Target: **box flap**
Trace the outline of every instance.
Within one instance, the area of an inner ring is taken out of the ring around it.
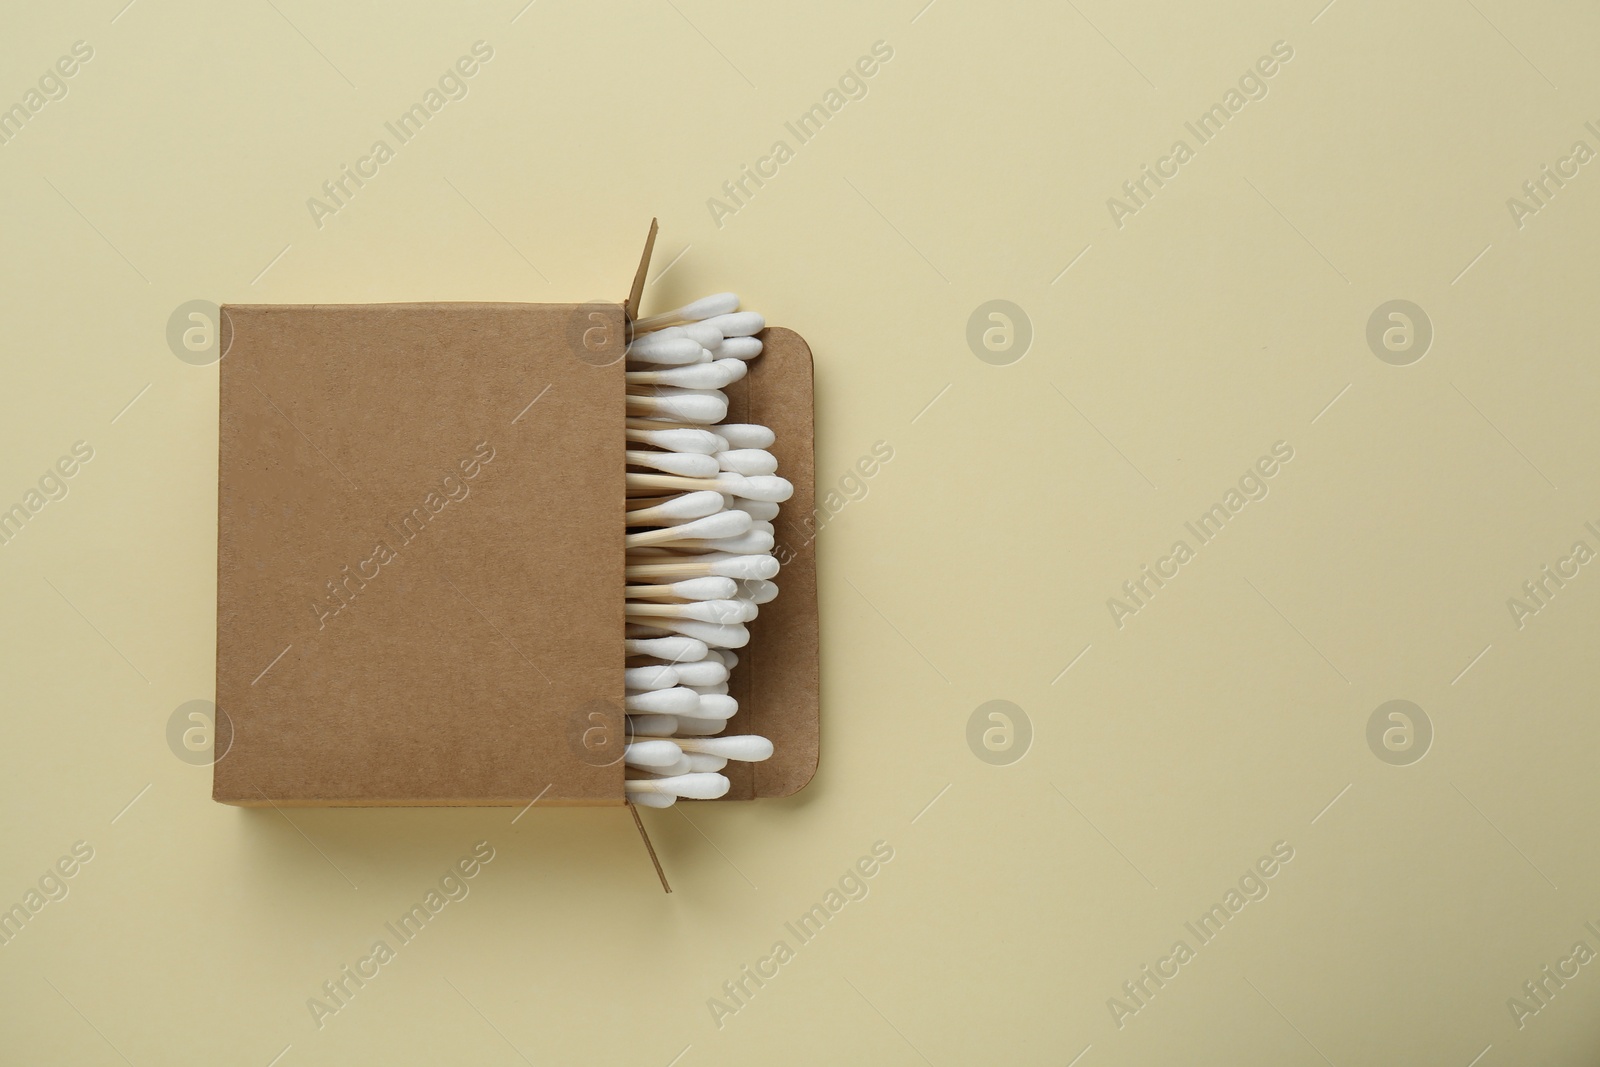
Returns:
[[[776,579],[781,593],[749,625],[751,636],[728,683],[741,708],[726,732],[760,734],[774,741],[775,753],[769,760],[754,764],[730,763],[724,772],[731,780],[729,800],[788,796],[804,787],[816,773],[819,748],[819,632],[813,514],[815,495],[812,354],[805,341],[792,330],[774,327],[762,331],[763,353],[750,363],[749,375],[725,389],[730,401],[728,421],[761,423],[774,430],[778,473],[793,483],[796,490],[775,521],[775,552],[783,565]]]
[[[652,218],[646,242],[625,306],[626,315],[629,323],[637,319],[654,244],[658,231],[658,220]]]

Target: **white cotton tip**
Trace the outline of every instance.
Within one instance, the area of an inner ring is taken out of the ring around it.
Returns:
[[[720,315],[707,317],[704,321],[716,326],[726,338],[748,337],[760,332],[766,325],[764,317],[760,313],[751,311],[725,313]]]
[[[765,580],[749,580],[741,583],[742,595],[756,605],[763,605],[772,601],[778,596],[779,588],[775,583]]]
[[[666,715],[643,714],[627,716],[627,729],[630,737],[671,736],[678,728],[678,721],[676,717]]]
[[[662,430],[627,430],[628,441],[641,443],[672,452],[710,455],[716,452],[720,436],[708,430],[690,429],[666,429]]]
[[[761,449],[745,448],[716,453],[715,458],[721,470],[748,476],[771,475],[777,470],[777,459],[769,452]]]
[[[746,599],[738,598],[732,598],[725,600],[715,601],[722,616],[715,621],[726,623],[743,623],[751,621],[758,616],[758,608],[754,603]]]
[[[647,345],[663,342],[670,339],[686,337],[687,335],[682,325],[672,325],[653,330],[639,330],[636,325],[633,337],[633,342],[644,341]],[[645,340],[648,333],[649,339]]]
[[[708,615],[715,616],[702,620],[722,624],[744,623],[753,620],[757,613],[754,605],[744,600],[730,598],[730,599],[706,602],[698,605],[686,605],[686,607],[704,609]]]
[[[739,706],[736,699],[726,694],[705,694],[699,696],[700,703],[698,711],[692,713],[693,717],[707,719],[729,719],[737,713]]]
[[[695,713],[700,699],[699,694],[685,687],[678,686],[670,688],[626,694],[624,703],[627,712],[664,714]]]
[[[724,511],[699,519],[684,523],[672,528],[684,538],[709,539],[713,538],[734,537],[750,531],[754,526],[755,520],[743,511]]]
[[[678,309],[676,313],[681,320],[694,321],[702,320],[735,312],[739,308],[740,300],[737,294],[732,292],[723,292],[698,299]]]
[[[702,433],[712,433],[721,444],[709,452],[725,451],[732,447],[708,425],[686,423],[682,420],[668,415],[630,411],[625,422],[625,430],[651,432],[666,430],[692,430]]]
[[[624,760],[629,765],[647,768],[672,767],[683,759],[683,753],[679,746],[670,740],[644,740],[626,744],[624,751]]]
[[[748,365],[740,359],[724,358],[719,357],[715,359],[713,365],[722,368],[729,375],[728,384],[740,380],[748,374]]]
[[[724,334],[714,322],[702,321],[685,322],[677,327],[683,334],[695,340],[705,348],[709,349],[714,348],[722,343],[724,339]]]
[[[654,525],[688,521],[719,513],[723,509],[724,501],[720,493],[708,490],[683,493],[654,506],[627,513],[628,525]]]
[[[750,531],[755,521],[747,513],[740,511],[724,511],[643,534],[630,534],[627,538],[628,544],[644,546],[687,539],[702,540],[736,537]]]
[[[704,642],[691,638],[679,636],[627,639],[624,643],[627,654],[650,656],[670,663],[699,661],[705,659],[709,650]]]
[[[780,512],[779,506],[776,502],[764,501],[756,501],[734,497],[729,507],[733,510],[741,510],[751,515],[753,519],[760,521],[774,521]]]
[[[703,696],[709,694],[720,695],[725,695],[729,694],[729,685],[725,682],[709,686],[688,686]]]
[[[723,396],[698,393],[685,393],[673,396],[627,396],[628,407],[654,413],[667,415],[689,422],[709,425],[716,423],[726,415],[728,403]]]
[[[659,809],[672,807],[678,798],[674,795],[644,792],[643,791],[630,793],[628,798],[630,802],[639,807]]]
[[[700,739],[685,742],[679,747],[686,755],[705,754],[743,762],[760,762],[771,757],[775,748],[770,740],[758,735],[732,735],[723,737]]]
[[[718,624],[742,623],[754,617],[753,606],[747,601],[728,599],[695,602],[684,604],[649,604],[630,602],[627,606],[628,617],[653,625],[652,619],[663,618],[685,619]]]
[[[733,579],[722,577],[703,577],[674,582],[650,585],[630,585],[625,587],[625,597],[631,602],[649,602],[666,599],[677,599],[691,601],[724,600],[733,598],[739,593],[739,587]]]
[[[727,758],[713,755],[694,753],[696,754],[685,753],[683,757],[691,773],[715,772],[723,770],[728,762]]]
[[[777,575],[779,568],[778,561],[772,555],[738,555],[709,561],[712,574],[739,579],[769,579]]]
[[[752,336],[728,337],[712,349],[717,358],[731,358],[743,361],[753,359],[761,353],[763,345],[760,340]]]
[[[767,449],[775,442],[775,435],[771,429],[757,424],[722,424],[710,427],[712,431],[725,438],[733,449],[753,448]]]
[[[739,582],[739,600],[748,600],[755,605],[768,605],[771,601],[778,600],[778,582],[769,582],[762,579],[755,579],[755,581]]]
[[[630,690],[646,691],[671,688],[679,684],[678,675],[673,667],[660,665],[624,668],[624,687]]]
[[[636,332],[657,329],[670,323],[701,320],[714,316],[730,313],[740,307],[738,294],[727,292],[705,297],[668,312],[638,320],[634,324]]]
[[[733,372],[727,364],[743,368],[744,364],[737,360],[718,360],[712,362],[691,364],[653,372],[627,372],[627,385],[632,386],[655,385],[694,389],[720,389],[743,376]]]
[[[693,766],[686,755],[680,755],[678,759],[669,765],[658,767],[636,768],[650,774],[664,777],[682,775],[693,771]]]
[[[632,780],[625,781],[625,789],[631,795],[651,793],[666,794],[688,799],[718,799],[728,792],[731,784],[726,777],[716,773],[690,773],[667,778]]]
[[[735,588],[733,580],[721,577],[704,577],[673,583],[669,586],[674,596],[691,601],[722,600],[731,599]]]
[[[713,685],[725,682],[729,676],[728,667],[718,658],[708,658],[695,663],[678,665],[673,669],[678,672],[680,684],[698,686]]]
[[[715,399],[726,400],[726,395],[716,389],[706,388],[687,388],[658,383],[636,386],[627,386],[628,397],[677,397],[694,396],[711,397]]]
[[[744,534],[736,537],[716,539],[701,539],[698,543],[700,547],[707,549],[742,554],[753,554],[770,553],[775,544],[774,536],[769,530],[751,529]],[[746,514],[741,511],[734,514]]]
[[[628,465],[641,466],[684,477],[712,477],[719,471],[719,461],[714,457],[701,454],[673,452],[657,452],[641,450],[627,450],[624,455]]]
[[[698,362],[704,347],[700,342],[685,336],[666,336],[661,333],[636,338],[628,347],[626,357],[629,361],[667,365],[692,364]]]
[[[774,475],[747,476],[725,471],[715,477],[717,491],[746,499],[782,503],[793,495],[794,487],[788,480]]]
[[[673,633],[697,639],[711,646],[735,648],[744,647],[749,642],[749,631],[741,624],[717,624],[685,619],[661,618],[649,620],[648,625]],[[693,714],[692,709],[660,707],[638,709],[674,713],[682,711]],[[645,696],[653,696],[656,694],[641,694]]]
[[[701,719],[693,717],[679,716],[675,737],[703,737],[721,734],[727,727],[727,720],[715,719]]]
[[[717,657],[720,658],[730,671],[738,665],[740,658],[737,654],[731,650],[724,649],[716,650]],[[708,656],[712,651],[708,649]]]

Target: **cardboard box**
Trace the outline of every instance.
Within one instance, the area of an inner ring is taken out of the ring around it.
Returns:
[[[655,238],[654,224],[630,294],[623,304],[234,305],[223,308],[219,445],[217,731],[213,799],[245,806],[479,805],[624,805],[624,350]],[[746,378],[728,389],[731,421],[755,421],[774,428],[779,472],[796,486],[777,521],[777,541],[793,550],[778,577],[782,595],[762,608],[729,685],[741,708],[728,733],[761,732],[775,743],[772,760],[729,766],[730,800],[786,796],[812,779],[818,752],[818,643],[815,568],[807,531],[814,500],[811,354],[795,332],[770,327]]]

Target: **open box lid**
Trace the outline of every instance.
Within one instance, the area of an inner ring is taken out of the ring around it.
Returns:
[[[639,306],[655,225],[626,304],[447,304],[232,306],[225,309],[219,431],[218,744],[213,798],[244,805],[438,805],[621,804],[624,464],[623,350],[628,309]],[[730,799],[788,795],[811,779],[817,758],[817,628],[814,567],[807,523],[813,498],[810,352],[793,331],[770,329],[749,377],[729,390],[732,417],[773,426],[781,473],[797,485],[777,524],[783,595],[763,609],[729,685],[742,707],[729,729],[764,733],[776,743],[772,761],[732,766]]]

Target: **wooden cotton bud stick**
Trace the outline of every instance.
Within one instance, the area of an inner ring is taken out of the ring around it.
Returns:
[[[726,399],[726,395],[718,388],[698,387],[690,388],[659,384],[638,384],[628,383],[625,387],[625,395],[632,397],[675,397],[692,396],[711,397],[715,399]]]
[[[779,565],[775,557],[768,555],[731,555],[712,553],[690,560],[628,564],[625,568],[625,576],[629,579],[647,580],[654,579],[682,579],[705,576],[720,576],[741,579],[770,579],[778,573]],[[706,658],[703,645],[698,655],[668,656],[663,658],[693,660]],[[655,654],[642,649],[639,654]]]
[[[630,601],[626,606],[626,613],[630,619],[675,618],[722,624],[747,622],[755,617],[754,605],[738,600],[711,600],[679,604],[635,603]]]
[[[686,754],[707,754],[745,762],[760,762],[771,757],[775,748],[770,740],[758,735],[731,735],[713,738],[685,739],[675,742],[679,749]]]
[[[689,453],[638,450],[625,450],[625,462],[631,466],[640,466],[662,471],[669,474],[690,477],[712,477],[721,469],[719,460],[713,456]]]
[[[628,526],[662,526],[685,522],[715,514],[723,510],[724,500],[720,494],[712,491],[695,491],[668,498],[660,503],[647,507],[628,511],[626,520]]]
[[[720,774],[699,772],[658,779],[629,779],[624,782],[625,789],[630,796],[643,793],[664,794],[689,799],[717,799],[725,795],[731,786],[729,780]]]
[[[706,577],[656,585],[629,585],[624,588],[624,596],[628,601],[674,599],[686,601],[732,600],[739,587],[733,579],[720,577]]]
[[[676,525],[625,535],[625,544],[627,548],[643,547],[688,539],[714,539],[738,536],[750,530],[754,521],[746,513],[739,511],[724,511]]]
[[[641,396],[629,395],[625,397],[627,410],[631,414],[662,414],[691,423],[708,425],[719,422],[727,413],[727,399],[704,394],[692,393],[673,396]]]
[[[722,551],[741,554],[758,554],[771,552],[775,545],[775,537],[771,531],[752,528],[744,534],[734,537],[710,539],[678,539],[669,546],[678,550],[699,552],[710,551]],[[745,514],[742,512],[731,512],[727,514]]]
[[[739,298],[736,293],[724,292],[699,299],[674,310],[635,321],[634,328],[636,336],[641,332],[661,329],[676,323],[701,320],[734,312],[739,306]]]
[[[627,387],[662,386],[702,390],[719,390],[743,377],[747,371],[746,364],[742,360],[728,358],[708,363],[699,363],[652,371],[626,371],[625,376]]]
[[[671,429],[643,429],[627,428],[624,433],[629,442],[645,444],[667,451],[710,455],[726,449],[726,440],[709,430],[685,428]]]
[[[730,472],[721,472],[710,478],[691,478],[662,474],[651,474],[630,472],[625,474],[625,487],[636,494],[642,491],[656,489],[690,491],[715,491],[726,495],[778,503],[788,500],[794,492],[794,486],[785,479],[774,475],[746,476]]]
[[[693,662],[705,659],[709,650],[705,643],[695,639],[679,636],[670,637],[630,638],[624,640],[625,652],[630,655],[641,655],[654,657],[671,663],[679,661]]]
[[[776,532],[773,525],[767,521],[752,519],[750,527],[743,533],[727,537],[741,537],[751,534],[759,533],[771,536]],[[759,554],[771,549],[770,541],[765,549],[746,549],[720,546],[702,547],[698,548],[698,552],[715,551],[724,551],[739,554]],[[681,538],[680,541],[712,541],[728,539],[724,538],[699,537],[701,538]],[[671,546],[674,551],[683,551],[693,546],[685,544],[676,544]],[[741,510],[731,510],[723,514],[734,514],[748,517],[748,513]]]
[[[677,430],[687,429],[716,434],[720,439],[721,435],[709,427],[704,425],[687,423],[670,417],[658,416],[629,415],[625,421],[625,429],[644,431]],[[719,447],[716,451],[722,451],[733,446],[725,442],[723,447]]]

